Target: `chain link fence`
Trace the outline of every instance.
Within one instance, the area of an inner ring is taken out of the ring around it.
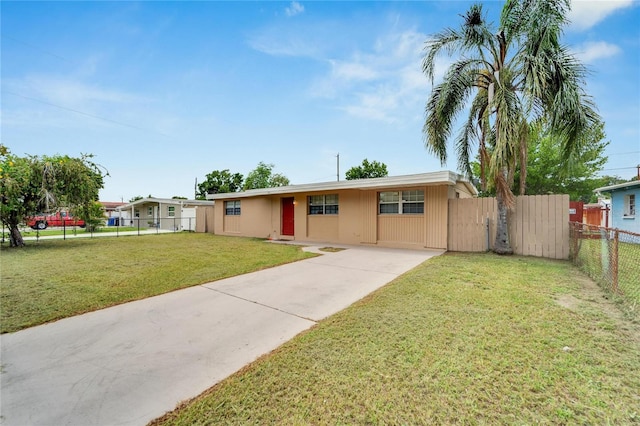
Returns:
[[[570,227],[570,260],[593,279],[604,289],[620,298],[631,314],[637,317],[640,316],[640,234],[575,222],[571,222]]]
[[[147,218],[107,218],[104,224],[94,227],[78,226],[75,221],[69,223],[63,220],[61,224],[48,224],[42,227],[31,228],[24,224],[20,227],[21,233],[25,241],[47,239],[66,239],[82,237],[92,238],[96,237],[121,236],[129,236],[133,235],[142,236],[152,234],[187,232],[195,232],[196,226],[196,217],[158,217],[151,220]],[[9,242],[8,230],[3,223],[0,238],[0,244],[4,244]]]

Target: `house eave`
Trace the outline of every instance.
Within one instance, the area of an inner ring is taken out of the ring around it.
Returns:
[[[318,192],[351,189],[361,190],[380,189],[402,187],[442,185],[455,185],[459,182],[463,183],[474,196],[478,194],[477,190],[473,184],[459,174],[449,171],[440,171],[428,173],[398,176],[377,178],[315,183],[293,185],[271,188],[254,189],[241,192],[213,194],[206,195],[208,200],[225,199],[233,199],[264,196]]]
[[[186,207],[201,206],[213,206],[215,202],[208,200],[199,200],[177,199],[173,199],[155,198],[153,197],[149,198],[147,197],[121,206],[115,209],[116,211],[121,210],[127,210],[139,205],[153,203],[175,205],[181,205]]]
[[[633,181],[631,182],[627,182],[619,184],[609,186],[598,188],[597,188],[593,191],[596,193],[608,192],[620,190],[624,190],[632,188],[638,186],[640,186],[640,181]]]

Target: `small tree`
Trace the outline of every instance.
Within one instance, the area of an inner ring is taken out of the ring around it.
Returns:
[[[349,169],[345,174],[346,180],[362,179],[384,177],[388,176],[388,173],[386,164],[376,161],[369,162],[368,159],[365,158],[360,166],[355,166]]]
[[[285,186],[291,184],[288,178],[281,174],[273,174],[272,171],[275,166],[272,164],[265,164],[264,162],[260,162],[256,168],[247,175],[244,186],[244,190]]]
[[[97,231],[104,224],[106,217],[104,207],[101,203],[96,201],[80,206],[76,209],[76,215],[80,218],[85,222],[86,226],[86,231],[89,232]]]
[[[570,159],[565,159],[559,145],[547,129],[539,125],[532,125],[528,149],[527,162],[527,174],[525,191],[526,195],[532,195],[552,193],[561,194],[569,194],[572,201],[581,201],[585,202],[596,201],[596,196],[592,190],[602,186],[602,179],[598,175],[606,163],[607,159],[604,152],[609,142],[605,141],[604,126],[603,122],[598,122],[586,131]],[[514,189],[520,186],[521,174],[519,170],[515,174]]]
[[[73,214],[98,200],[99,191],[103,186],[104,173],[101,167],[91,161],[92,155],[82,154],[80,158],[56,155],[39,157],[35,156],[19,157],[10,153],[6,147],[0,145],[0,218],[3,224],[9,228],[10,247],[24,246],[24,242],[18,225],[26,218],[41,212],[50,212],[61,207],[68,207]]]
[[[205,200],[207,194],[235,192],[239,191],[242,187],[243,181],[243,175],[239,173],[232,173],[227,169],[221,171],[215,170],[206,175],[205,181],[199,184],[198,185],[198,191],[195,198]]]
[[[612,177],[597,177],[598,173],[602,170],[607,160],[604,152],[609,142],[605,141],[604,126],[603,122],[597,122],[586,131],[572,156],[568,159],[564,158],[561,148],[548,129],[548,124],[544,122],[537,122],[530,125],[526,170],[525,195],[562,194],[569,194],[571,201],[595,202],[597,198],[593,191],[596,188],[606,186],[612,181]],[[521,171],[519,167],[515,171],[512,192],[516,192],[521,186]],[[482,181],[480,186],[487,189],[481,190],[481,196],[495,196],[495,189],[484,185]],[[482,176],[480,169],[480,161],[472,162],[472,171],[474,176]]]

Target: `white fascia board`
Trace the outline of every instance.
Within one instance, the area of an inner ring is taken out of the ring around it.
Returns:
[[[196,200],[174,199],[155,198],[144,198],[124,205],[115,209],[118,210],[125,210],[130,209],[135,206],[142,204],[153,203],[175,205],[197,205],[212,206],[215,204],[211,201],[207,200]]]
[[[461,176],[456,173],[449,171],[441,171],[429,173],[388,177],[327,182],[284,186],[280,187],[249,190],[241,192],[213,194],[206,195],[208,200],[245,198],[259,196],[304,193],[350,189],[358,189],[362,190],[371,189],[380,189],[398,187],[406,187],[441,184],[454,185],[459,181],[465,183],[472,193],[477,195],[477,190],[473,185]]]
[[[640,180],[638,181],[627,182],[623,183],[609,186],[605,187],[597,188],[593,191],[596,193],[607,192],[614,191],[620,189],[625,189],[640,185]]]

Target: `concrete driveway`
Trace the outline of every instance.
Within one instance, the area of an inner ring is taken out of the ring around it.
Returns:
[[[341,310],[431,257],[442,252],[350,247],[345,250],[290,264],[185,289],[139,301],[129,303],[0,336],[2,371],[1,375],[0,425],[143,425],[171,410],[181,401],[191,398],[330,315]],[[317,251],[317,246],[305,250]]]

